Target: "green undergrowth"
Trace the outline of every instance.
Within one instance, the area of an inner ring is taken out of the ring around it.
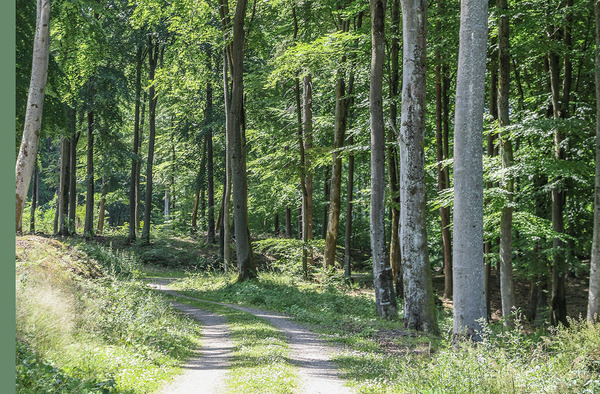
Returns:
[[[195,275],[178,281],[172,285],[189,296],[254,306],[290,314],[298,321],[310,324],[326,338],[344,346],[344,350],[335,359],[352,386],[362,393],[412,393],[416,392],[437,393],[529,393],[600,392],[600,326],[580,321],[571,321],[570,328],[560,328],[549,332],[527,333],[519,326],[514,329],[505,328],[500,325],[487,326],[482,334],[484,341],[478,346],[466,345],[455,347],[450,344],[451,324],[451,311],[437,311],[441,335],[436,337],[422,335],[403,329],[401,321],[386,322],[376,318],[373,297],[339,283],[321,284],[308,282],[273,273],[262,273],[257,280],[236,283],[234,276],[216,275]]]
[[[294,391],[298,384],[294,369],[289,360],[289,348],[282,333],[264,320],[249,313],[216,304],[167,295],[169,299],[190,305],[224,316],[230,329],[234,345],[233,358],[226,385],[228,392],[237,393],[289,393]]]
[[[91,244],[74,247],[50,238],[29,236],[17,238],[16,284],[17,392],[151,392],[176,373],[181,362],[192,355],[193,351],[199,344],[200,330],[196,322],[180,315],[160,297],[151,292],[140,281],[132,280],[139,272],[135,259],[123,252],[116,252],[107,247]]]

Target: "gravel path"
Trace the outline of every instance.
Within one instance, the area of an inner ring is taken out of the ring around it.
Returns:
[[[297,368],[301,383],[299,392],[306,393],[320,393],[325,394],[352,393],[351,389],[345,386],[345,382],[339,378],[337,370],[331,361],[333,350],[328,346],[314,333],[307,328],[292,321],[290,317],[273,312],[231,304],[209,301],[183,295],[172,290],[168,285],[173,279],[156,279],[149,285],[155,289],[173,295],[186,298],[199,300],[229,307],[249,313],[266,320],[285,334],[291,350],[290,356]],[[205,333],[203,342],[209,343],[209,339]]]
[[[182,366],[184,373],[176,377],[174,381],[163,387],[160,393],[169,394],[223,393],[225,389],[224,384],[230,365],[230,360],[233,349],[233,345],[225,319],[221,316],[188,305],[172,302],[171,304],[184,313],[189,315],[199,321],[203,326],[202,348],[196,351],[196,355]],[[161,286],[157,284],[149,284],[153,289]]]

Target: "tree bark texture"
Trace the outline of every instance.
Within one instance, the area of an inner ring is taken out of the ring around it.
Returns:
[[[92,110],[87,113],[87,153],[86,192],[86,210],[84,226],[84,237],[92,237],[94,234],[93,226],[94,210],[94,165],[93,161],[94,133],[94,114]]]
[[[386,4],[385,0],[370,0],[370,6],[372,25],[371,33],[372,43],[372,49],[369,98],[370,99],[371,137],[371,189],[370,212],[370,233],[376,307],[377,314],[383,319],[393,319],[397,317],[397,305],[394,291],[392,271],[386,259],[385,208],[385,135],[383,109],[383,71],[385,52],[385,12]],[[433,308],[433,298],[430,304]],[[418,328],[418,325],[410,328]]]
[[[500,270],[502,312],[504,319],[504,324],[512,327],[514,323],[513,309],[515,305],[515,293],[513,277],[512,254],[512,227],[514,180],[509,171],[513,164],[513,151],[512,142],[506,129],[509,125],[510,55],[509,32],[509,21],[507,0],[497,0],[497,7],[500,14],[498,22],[498,63],[499,67],[498,90],[498,115],[501,151],[502,167],[504,171],[503,188],[506,195],[505,203],[501,210],[500,231],[500,251],[499,258]]]
[[[481,339],[478,333],[481,329],[480,322],[487,317],[485,298],[483,249],[483,176],[482,151],[486,56],[488,29],[488,0],[462,0],[459,39],[459,51],[456,92],[454,146],[454,182],[453,255],[454,313],[453,336],[455,340],[466,337],[475,340]]]
[[[37,0],[36,27],[32,60],[32,68],[24,125],[24,129],[15,168],[16,192],[16,233],[22,233],[22,217],[24,205],[28,194],[28,190],[37,155],[39,139],[41,132],[42,117],[45,91],[48,72],[50,34],[49,30],[50,16],[50,0]]]
[[[595,60],[596,68],[595,72],[596,114],[596,163],[595,184],[594,217],[593,244],[592,244],[590,276],[589,293],[587,315],[588,321],[597,321],[600,316],[600,0],[595,0],[595,31],[596,49]]]

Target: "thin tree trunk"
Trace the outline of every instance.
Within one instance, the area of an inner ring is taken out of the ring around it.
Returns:
[[[275,212],[274,217],[274,233],[275,237],[278,237],[280,233],[279,212]]]
[[[155,142],[155,130],[156,112],[157,98],[154,84],[155,72],[158,63],[159,45],[152,42],[152,38],[149,38],[149,73],[148,78],[151,83],[149,90],[149,129],[148,156],[146,172],[146,187],[144,217],[144,223],[142,233],[142,239],[144,243],[150,244],[150,232],[152,205],[153,177],[153,166]]]
[[[438,190],[441,194],[446,188],[446,166],[441,163],[444,160],[449,158],[444,156],[443,125],[442,69],[442,65],[440,45],[439,43],[435,50],[436,64],[436,130],[438,182]],[[442,239],[444,270],[444,297],[448,299],[452,299],[452,266],[451,243],[449,224],[449,207],[440,206],[440,210]],[[437,6],[438,18],[436,22],[436,32],[441,35],[441,24],[442,0],[437,0]]]
[[[291,208],[288,206],[286,206],[285,217],[285,237],[288,238],[292,238],[292,233],[291,214]]]
[[[321,238],[326,240],[327,228],[327,223],[329,206],[330,194],[330,167],[326,167],[324,173],[324,203],[322,221]]]
[[[465,337],[480,341],[481,322],[487,315],[485,300],[485,292],[483,254],[483,176],[482,151],[486,53],[488,32],[488,0],[462,0],[461,5],[461,14],[455,112],[454,154],[453,283],[454,318],[453,331],[453,340]]]
[[[59,209],[59,213],[58,234],[62,236],[69,236],[68,227],[68,206],[70,178],[69,176],[70,152],[70,141],[68,136],[61,136],[60,176],[59,183],[59,197],[58,201]]]
[[[498,24],[498,60],[499,68],[498,91],[498,119],[499,123],[502,165],[505,175],[503,181],[506,196],[506,200],[501,212],[500,231],[500,269],[502,313],[504,318],[504,324],[513,327],[514,323],[513,309],[515,305],[515,293],[513,277],[512,256],[512,220],[513,210],[512,206],[514,189],[514,179],[508,172],[513,163],[513,151],[512,142],[507,135],[506,128],[510,124],[509,117],[510,58],[509,31],[509,21],[507,11],[508,7],[507,0],[497,0],[497,7],[500,13]]]
[[[49,34],[50,12],[50,0],[37,0],[36,27],[32,60],[32,69],[24,125],[24,129],[15,168],[16,192],[16,233],[22,233],[22,217],[24,205],[28,194],[28,190],[37,155],[39,139],[41,132],[43,106],[48,71],[50,32]]]
[[[137,170],[140,165],[139,154],[140,126],[140,112],[141,90],[141,75],[143,62],[142,55],[142,46],[140,45],[137,50],[136,57],[136,71],[135,94],[134,134],[133,149],[132,165],[131,169],[129,203],[129,213],[130,217],[129,224],[129,241],[132,242],[136,240],[136,189],[138,185],[137,182]]]
[[[596,86],[595,90],[596,96],[596,165],[595,182],[594,221],[593,238],[590,267],[590,278],[587,317],[588,321],[597,321],[600,317],[600,1],[595,1],[595,34],[596,48],[595,63],[596,67],[595,72],[595,78]]]
[[[402,254],[404,287],[404,326],[410,329],[437,332],[437,326],[433,295],[432,282],[428,256],[426,225],[426,206],[424,156],[426,69],[426,35],[427,3],[423,0],[418,1],[402,0],[403,22],[403,80],[401,122],[399,142],[400,150],[400,196],[401,200],[400,225],[400,241]]]
[[[39,196],[39,168],[36,160],[33,176],[32,202],[31,204],[30,225],[30,233],[35,235],[36,229],[36,224],[35,217]]]
[[[136,166],[135,183],[135,189],[136,197],[135,208],[135,219],[136,233],[140,234],[141,228],[141,211],[140,207],[141,203],[141,174],[142,162],[141,156]],[[140,153],[143,137],[143,129],[145,118],[145,113],[147,97],[147,93],[144,93],[144,98],[143,98],[141,114],[140,129],[139,141],[138,148],[138,154]]]
[[[69,108],[68,112],[68,126],[71,133],[69,172],[69,191],[70,189],[69,197],[68,220],[68,231],[70,235],[76,235],[76,220],[77,198],[77,178],[76,174],[77,154],[77,145],[79,138],[79,132],[77,132],[76,121],[76,115],[77,117],[75,106]]]
[[[215,243],[215,226],[214,211],[215,207],[214,198],[214,166],[212,132],[212,125],[208,130],[206,135],[207,169],[207,195],[208,205],[207,226],[208,224],[207,237],[208,243],[213,244]],[[213,90],[212,85],[209,81],[207,88],[206,116],[209,121],[212,121],[213,104],[212,100]]]
[[[390,98],[390,114],[391,128],[388,133],[388,169],[390,189],[390,200],[392,201],[391,212],[390,247],[389,257],[395,288],[396,295],[403,297],[404,292],[403,287],[403,279],[399,233],[400,201],[398,178],[398,147],[394,142],[398,128],[397,123],[397,99],[399,87],[399,63],[400,31],[399,27],[400,21],[400,0],[393,0],[391,14],[391,48],[390,52],[391,64],[390,86],[389,90]]]
[[[353,192],[354,182],[354,155],[350,152],[348,159],[348,170],[347,193],[346,220],[344,246],[344,257],[345,277],[348,278],[351,276],[351,258],[350,254],[351,250],[352,224]],[[348,138],[348,145],[353,145],[354,141],[353,135]]]
[[[313,144],[312,129],[313,129],[312,118],[312,78],[310,74],[304,76],[303,81],[303,119],[302,130],[304,147],[303,151],[304,155],[304,182],[305,186],[303,198],[303,239],[305,246],[303,256],[303,269],[305,273],[305,277],[307,276],[308,266],[313,264],[313,252],[308,250],[307,242],[313,239],[313,186],[312,171],[311,152]]]
[[[94,133],[94,114],[92,110],[87,113],[88,130],[87,137],[87,168],[86,181],[87,185],[86,196],[86,211],[84,227],[84,236],[88,238],[94,235],[93,225],[94,209],[94,168],[93,159]]]
[[[101,199],[99,209],[98,224],[97,229],[99,235],[103,234],[103,231],[105,220],[106,194],[107,194],[108,188],[108,183],[105,177],[102,178],[103,187],[102,185]]]
[[[229,101],[230,103],[228,80],[227,76],[228,72],[228,63],[226,51],[224,53],[223,71],[224,93],[226,126],[225,135],[225,144],[226,160],[225,167],[225,182],[223,204],[223,247],[224,269],[228,273],[229,265],[233,263],[232,258],[230,245],[229,245],[231,237],[230,216],[231,182],[231,132],[229,118],[231,116],[229,110]]]
[[[371,245],[374,279],[376,310],[378,315],[384,319],[395,319],[397,315],[397,305],[394,291],[392,271],[385,256],[385,183],[385,135],[383,109],[383,72],[385,52],[385,0],[370,0],[370,7],[372,26],[371,30],[372,50],[369,99],[370,103],[371,133],[371,184],[370,221]],[[420,324],[411,324],[410,328],[418,328]],[[433,298],[431,304],[433,309]]]
[[[198,227],[197,224],[198,210],[200,195],[200,188],[198,187],[195,192],[194,194],[194,198],[192,210],[191,225],[191,233],[196,235]]]

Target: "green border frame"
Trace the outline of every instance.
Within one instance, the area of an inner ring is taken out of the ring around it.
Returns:
[[[0,96],[0,118],[4,119],[5,129],[0,134],[0,143],[3,148],[0,157],[1,178],[4,185],[0,193],[0,203],[3,208],[3,214],[4,220],[0,221],[0,249],[4,258],[0,265],[0,295],[3,317],[0,324],[0,348],[2,352],[0,371],[0,385],[3,393],[12,393],[16,392],[15,377],[15,267],[14,263],[15,249],[15,200],[14,196],[15,136],[15,23],[16,1],[2,2],[0,17],[1,46],[4,56],[0,57],[0,75],[3,92]]]

